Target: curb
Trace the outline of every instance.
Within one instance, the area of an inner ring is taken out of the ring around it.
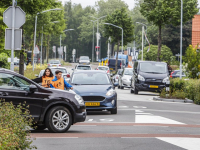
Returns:
[[[188,98],[184,99],[170,99],[155,97],[153,97],[153,100],[158,101],[172,102],[186,103],[193,103],[193,100],[187,99]]]

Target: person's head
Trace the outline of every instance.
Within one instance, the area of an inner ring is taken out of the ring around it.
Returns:
[[[53,74],[50,68],[46,68],[44,72],[43,77],[47,76],[48,77],[53,77]]]
[[[58,70],[55,72],[57,79],[60,79],[62,76],[62,71]]]

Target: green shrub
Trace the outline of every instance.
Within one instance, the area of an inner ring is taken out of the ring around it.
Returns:
[[[8,55],[5,53],[0,53],[0,67],[3,68],[9,69],[10,67],[10,63],[8,63]]]
[[[171,98],[179,99],[183,99],[187,98],[193,100],[195,104],[200,104],[200,80],[196,79],[194,79],[186,80],[177,78],[175,79],[171,79],[170,82],[170,87],[169,96],[167,97],[166,95],[166,91],[164,90],[161,91],[160,96],[160,97],[165,98]]]
[[[0,150],[5,150],[28,149],[32,149],[36,148],[35,146],[31,146],[32,141],[29,137],[30,135],[29,126],[31,126],[33,121],[31,116],[29,115],[29,111],[25,105],[26,104],[16,106],[16,107],[11,103],[0,101]]]

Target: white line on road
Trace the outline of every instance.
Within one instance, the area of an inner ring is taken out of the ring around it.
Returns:
[[[89,119],[88,121],[93,121],[93,119]]]
[[[118,108],[128,108],[128,106],[118,106]]]

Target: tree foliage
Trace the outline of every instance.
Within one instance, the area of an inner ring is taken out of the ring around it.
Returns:
[[[146,17],[148,21],[153,23],[154,25],[158,26],[159,33],[158,36],[158,49],[157,60],[160,60],[161,47],[162,43],[161,34],[162,26],[169,24],[177,25],[180,23],[181,1],[179,0],[144,0],[144,2],[140,4],[141,8],[141,13]],[[183,6],[184,8],[183,15],[184,13],[183,20],[184,23],[191,19],[198,11],[197,6],[197,0],[183,0]]]

